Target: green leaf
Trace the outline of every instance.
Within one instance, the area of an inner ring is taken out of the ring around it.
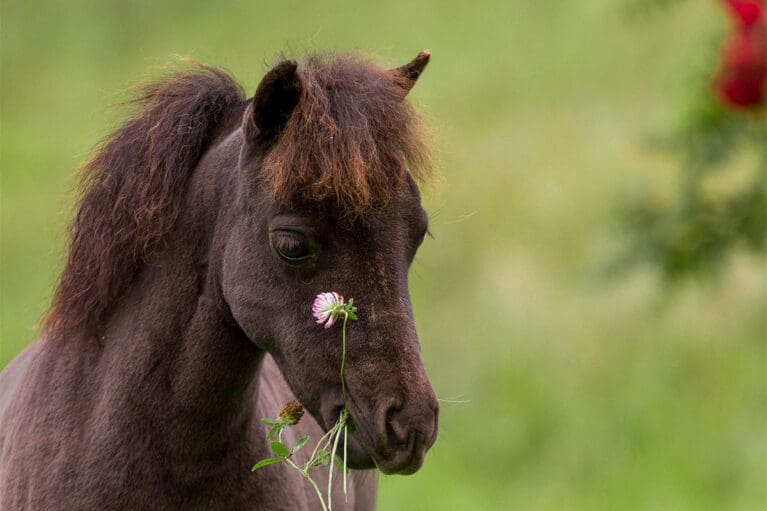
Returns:
[[[317,464],[325,466],[329,464],[330,460],[330,452],[324,449],[321,449],[317,451]]]
[[[307,442],[309,440],[309,436],[304,436],[300,438],[299,438],[295,444],[292,449],[292,453],[294,454],[298,452]]]
[[[271,428],[267,434],[267,439],[271,439],[272,438],[277,434],[285,427],[283,424],[279,423],[280,424],[275,425]]]
[[[261,421],[265,424],[271,426],[275,426],[281,424],[281,421],[273,419],[267,418],[262,418]]]
[[[257,463],[252,467],[251,471],[255,471],[263,467],[276,463],[283,461],[283,458],[269,458],[262,460]]]
[[[288,457],[290,453],[287,447],[281,442],[277,441],[273,441],[270,445],[272,451],[278,456],[283,458]]]

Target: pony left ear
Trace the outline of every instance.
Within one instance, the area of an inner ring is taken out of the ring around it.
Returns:
[[[398,84],[404,91],[405,95],[411,90],[427,65],[430,59],[430,52],[427,50],[423,50],[409,63],[397,68],[388,71],[395,79]]]
[[[246,111],[245,127],[247,136],[251,139],[256,137],[267,139],[275,138],[281,132],[298,103],[302,92],[302,86],[300,78],[297,72],[297,63],[293,60],[285,60],[276,65],[264,76],[257,89],[251,104]]]

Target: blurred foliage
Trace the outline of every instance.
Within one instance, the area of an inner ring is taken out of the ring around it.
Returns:
[[[661,14],[667,9],[687,1],[689,0],[626,0],[623,7],[625,14],[630,18],[638,18],[640,19]]]
[[[761,118],[742,114],[734,114],[707,97],[699,110],[690,113],[690,121],[683,132],[664,141],[666,147],[677,152],[680,163],[681,183],[675,197],[668,203],[650,193],[629,199],[622,213],[623,226],[630,234],[629,246],[618,264],[624,267],[643,262],[650,262],[660,268],[664,276],[672,280],[692,273],[719,272],[733,250],[743,248],[764,254],[767,238],[767,130]],[[728,164],[744,154],[751,154],[753,169],[743,180]]]
[[[688,69],[679,70],[685,87],[675,98],[679,105],[674,128],[665,130],[654,137],[654,148],[670,153],[678,162],[679,183],[674,196],[665,200],[643,187],[623,198],[619,214],[620,228],[628,239],[625,249],[610,270],[625,270],[641,263],[649,263],[660,270],[669,282],[688,275],[719,274],[734,251],[744,249],[763,254],[767,246],[767,110],[739,111],[725,105],[715,96],[712,81],[720,62],[716,51],[724,38],[715,32],[710,49],[701,51],[709,58],[703,65],[693,61]],[[683,0],[639,0],[628,5],[658,15]],[[746,157],[751,170],[744,175],[738,163]],[[724,20],[726,13],[713,1],[711,6]]]

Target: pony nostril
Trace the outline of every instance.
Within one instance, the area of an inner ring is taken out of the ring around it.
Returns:
[[[395,416],[400,408],[397,399],[391,398],[386,403],[382,403],[377,412],[377,421],[376,448],[381,452],[388,452],[393,444],[393,439],[397,436],[393,425],[396,421]]]
[[[377,414],[378,428],[375,447],[378,455],[387,460],[396,468],[393,473],[411,473],[419,468],[424,458],[425,454],[433,444],[436,438],[438,407],[428,402],[416,402],[404,403],[393,398],[378,408]]]
[[[425,450],[432,446],[436,438],[438,427],[438,413],[432,410],[427,411],[405,410],[397,408],[390,411],[387,422],[387,435],[390,440],[390,445],[400,448],[405,448],[411,451],[415,448],[421,448]]]
[[[401,408],[398,406],[392,406],[386,413],[386,435],[388,438],[390,445],[403,446],[408,444],[408,428],[399,419],[401,412]]]
[[[406,402],[392,399],[377,409],[377,428],[375,445],[377,466],[386,473],[410,474],[418,470],[422,464],[426,453],[433,444],[436,436],[438,410],[426,401],[416,401]]]

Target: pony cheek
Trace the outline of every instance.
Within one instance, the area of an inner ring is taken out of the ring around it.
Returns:
[[[266,259],[253,248],[266,241],[254,240],[252,235],[245,235],[242,229],[234,228],[232,232],[232,236],[224,251],[221,272],[221,292],[236,324],[255,345],[264,350],[268,349],[267,341],[270,337],[272,319],[277,311],[274,308],[274,301],[269,299],[272,293],[260,276],[267,274],[267,270],[260,261]],[[248,240],[250,244],[243,241]]]
[[[237,325],[248,338],[252,342],[259,348],[266,351],[270,348],[267,340],[270,336],[264,326],[262,319],[254,308],[245,300],[235,298],[238,294],[235,290],[233,299],[227,298],[227,301],[234,320]]]
[[[268,301],[263,299],[264,294],[258,292],[257,286],[248,285],[248,279],[225,278],[223,284],[223,295],[235,323],[250,340],[259,348],[269,352],[272,346],[269,341],[272,337],[272,319],[276,311],[270,310],[270,305]]]

